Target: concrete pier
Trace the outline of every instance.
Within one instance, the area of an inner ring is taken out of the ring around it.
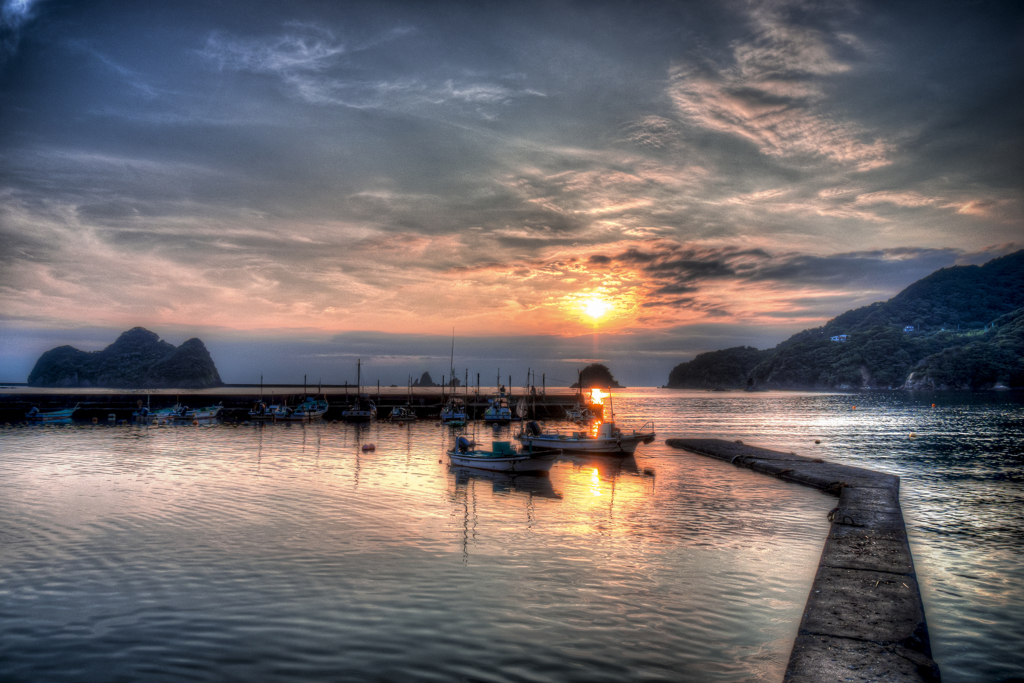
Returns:
[[[34,405],[44,412],[80,405],[74,419],[85,420],[93,418],[106,419],[107,414],[115,414],[118,419],[130,419],[140,400],[155,409],[173,406],[178,402],[194,407],[221,404],[225,407],[223,418],[230,420],[246,420],[248,412],[261,397],[268,405],[286,403],[293,406],[306,396],[319,395],[328,400],[329,409],[324,419],[340,419],[342,411],[350,405],[359,390],[353,385],[310,385],[306,387],[290,385],[240,386],[232,385],[204,390],[170,389],[136,390],[55,388],[39,389],[24,386],[0,388],[0,424],[22,422],[27,411]],[[380,419],[389,416],[392,408],[411,402],[411,407],[420,419],[437,419],[446,399],[453,394],[466,402],[468,412],[473,419],[482,417],[497,389],[484,387],[479,393],[475,388],[414,388],[411,392],[405,387],[364,387],[361,391],[375,401]],[[535,394],[520,387],[511,387],[505,393],[513,409],[523,396],[527,399],[527,414],[530,419],[562,419],[578,400],[575,390],[561,388]]]
[[[667,439],[667,445],[810,486],[838,496],[837,506],[828,514],[832,524],[804,611],[784,680],[791,683],[850,681],[916,681],[939,682],[941,673],[932,658],[927,625],[899,500],[899,477],[802,456],[716,439]]]

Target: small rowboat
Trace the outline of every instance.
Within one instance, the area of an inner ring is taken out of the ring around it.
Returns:
[[[527,472],[548,471],[561,453],[560,450],[535,451],[531,449],[517,449],[507,441],[493,441],[491,450],[474,449],[475,444],[465,437],[459,437],[454,448],[447,452],[450,462],[453,466],[503,472]]]

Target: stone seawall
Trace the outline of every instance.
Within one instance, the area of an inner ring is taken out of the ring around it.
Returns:
[[[932,656],[925,615],[899,501],[899,477],[860,468],[834,464],[813,458],[716,439],[667,439],[667,445],[810,486],[838,496],[838,504],[828,515],[832,524],[802,618],[784,680],[791,683],[849,681],[940,681],[939,669]]]

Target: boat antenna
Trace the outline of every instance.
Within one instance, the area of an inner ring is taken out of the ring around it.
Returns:
[[[361,394],[361,359],[357,359],[357,401]]]

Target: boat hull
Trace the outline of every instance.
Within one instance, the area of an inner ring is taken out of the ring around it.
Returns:
[[[483,455],[474,455],[474,451],[463,453],[453,450],[447,452],[452,466],[499,472],[529,472],[548,471],[559,455],[559,451],[551,451],[543,453],[519,454],[510,454],[504,457]]]
[[[290,421],[310,421],[321,418],[327,411],[326,409],[321,410],[296,412],[290,414],[280,415],[276,417],[277,420]]]
[[[537,449],[558,449],[570,453],[574,452],[585,453],[632,455],[641,443],[651,443],[656,435],[652,432],[611,438],[580,438],[564,437],[553,435],[519,436],[519,440],[525,447]]]
[[[26,414],[26,420],[32,422],[46,423],[61,422],[71,422],[74,409],[46,413]]]

